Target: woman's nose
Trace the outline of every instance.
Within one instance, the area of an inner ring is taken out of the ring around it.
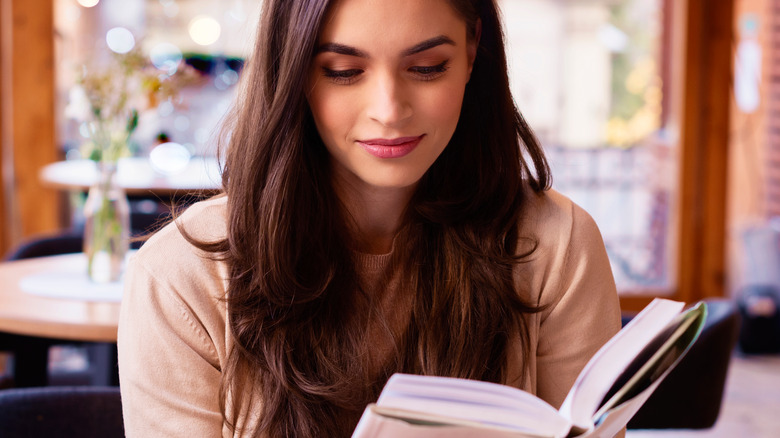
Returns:
[[[373,120],[387,127],[396,127],[407,121],[411,116],[413,112],[410,97],[401,79],[388,74],[376,77],[371,85],[371,89],[368,99],[367,115]]]

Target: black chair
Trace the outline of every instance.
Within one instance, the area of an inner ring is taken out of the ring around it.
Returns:
[[[752,284],[744,287],[739,293],[737,301],[742,319],[738,344],[742,352],[746,354],[773,354],[780,353],[780,289],[777,285],[765,284]]]
[[[64,438],[103,437],[107,438],[124,437],[124,431],[119,387],[62,387],[29,388],[0,390],[0,436],[7,438],[36,438],[41,437]]]
[[[89,375],[75,378],[83,384],[100,385],[118,385],[118,372],[116,368],[116,344],[108,343],[98,343],[76,342],[6,333],[0,332],[0,351],[9,351],[14,356],[12,376],[5,380],[15,387],[24,387],[45,386],[51,383],[48,377],[48,353],[51,346],[58,345],[83,345],[89,358],[90,366]],[[37,237],[23,243],[5,256],[8,261],[81,252],[83,247],[83,236],[81,232],[73,231],[66,231],[61,233]],[[63,376],[62,380],[72,383],[74,379]]]
[[[49,256],[65,254],[78,253],[83,251],[83,231],[79,230],[69,231],[32,238],[22,243],[6,255],[5,260],[19,260],[28,258]],[[141,213],[131,215],[131,222],[138,223],[141,228],[131,230],[132,236],[144,236],[153,230],[158,222],[157,216],[142,217]],[[139,249],[144,242],[140,240],[131,240],[130,245],[131,249]]]
[[[24,242],[6,256],[6,260],[17,260],[35,257],[40,257],[81,252],[83,247],[83,236],[81,232],[68,232],[38,237]]]
[[[730,359],[735,347],[739,332],[740,316],[736,304],[730,300],[720,299],[707,299],[708,315],[699,338],[675,369],[674,368],[627,425],[628,429],[707,429],[715,424],[720,411]]]

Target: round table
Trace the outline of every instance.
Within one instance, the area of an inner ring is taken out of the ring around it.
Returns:
[[[121,158],[117,163],[118,181],[129,196],[148,195],[166,197],[183,193],[200,193],[217,192],[221,186],[220,170],[216,159],[209,157],[193,157],[183,170],[174,174],[164,174],[155,170],[147,158],[139,157]],[[43,182],[51,187],[62,189],[79,190],[87,190],[96,180],[98,173],[96,162],[89,160],[81,159],[56,162],[43,167],[40,172],[40,177]]]
[[[56,282],[52,282],[52,290],[50,294],[30,293],[21,286],[24,281],[43,274],[66,277],[81,273],[86,277],[86,256],[80,253],[45,257],[33,258],[15,261],[0,262],[0,282],[3,286],[0,290],[0,331],[22,335],[56,339],[99,342],[116,342],[120,303],[115,300],[117,284],[112,284],[94,287],[105,287],[108,293],[114,295],[109,301],[97,301],[94,296],[80,299],[74,296],[65,296],[57,297]],[[62,288],[68,286],[68,281],[61,281]]]

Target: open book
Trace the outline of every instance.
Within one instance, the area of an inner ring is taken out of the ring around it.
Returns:
[[[655,299],[594,355],[579,375],[559,411],[528,392],[504,385],[457,378],[395,374],[388,381],[376,403],[368,406],[353,434],[353,438],[374,437],[526,437],[611,437],[622,429],[697,339],[706,318],[706,304],[701,303],[683,312],[683,303],[662,299]]]

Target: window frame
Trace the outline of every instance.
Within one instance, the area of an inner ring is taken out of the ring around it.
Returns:
[[[663,70],[665,91],[664,122],[666,126],[675,127],[678,133],[679,181],[674,228],[676,253],[675,287],[667,297],[689,303],[707,298],[724,296],[726,279],[726,214],[729,134],[732,70],[732,40],[734,33],[734,0],[711,2],[705,0],[664,0]],[[641,291],[620,297],[622,309],[632,311],[639,310],[652,300],[657,293]]]

